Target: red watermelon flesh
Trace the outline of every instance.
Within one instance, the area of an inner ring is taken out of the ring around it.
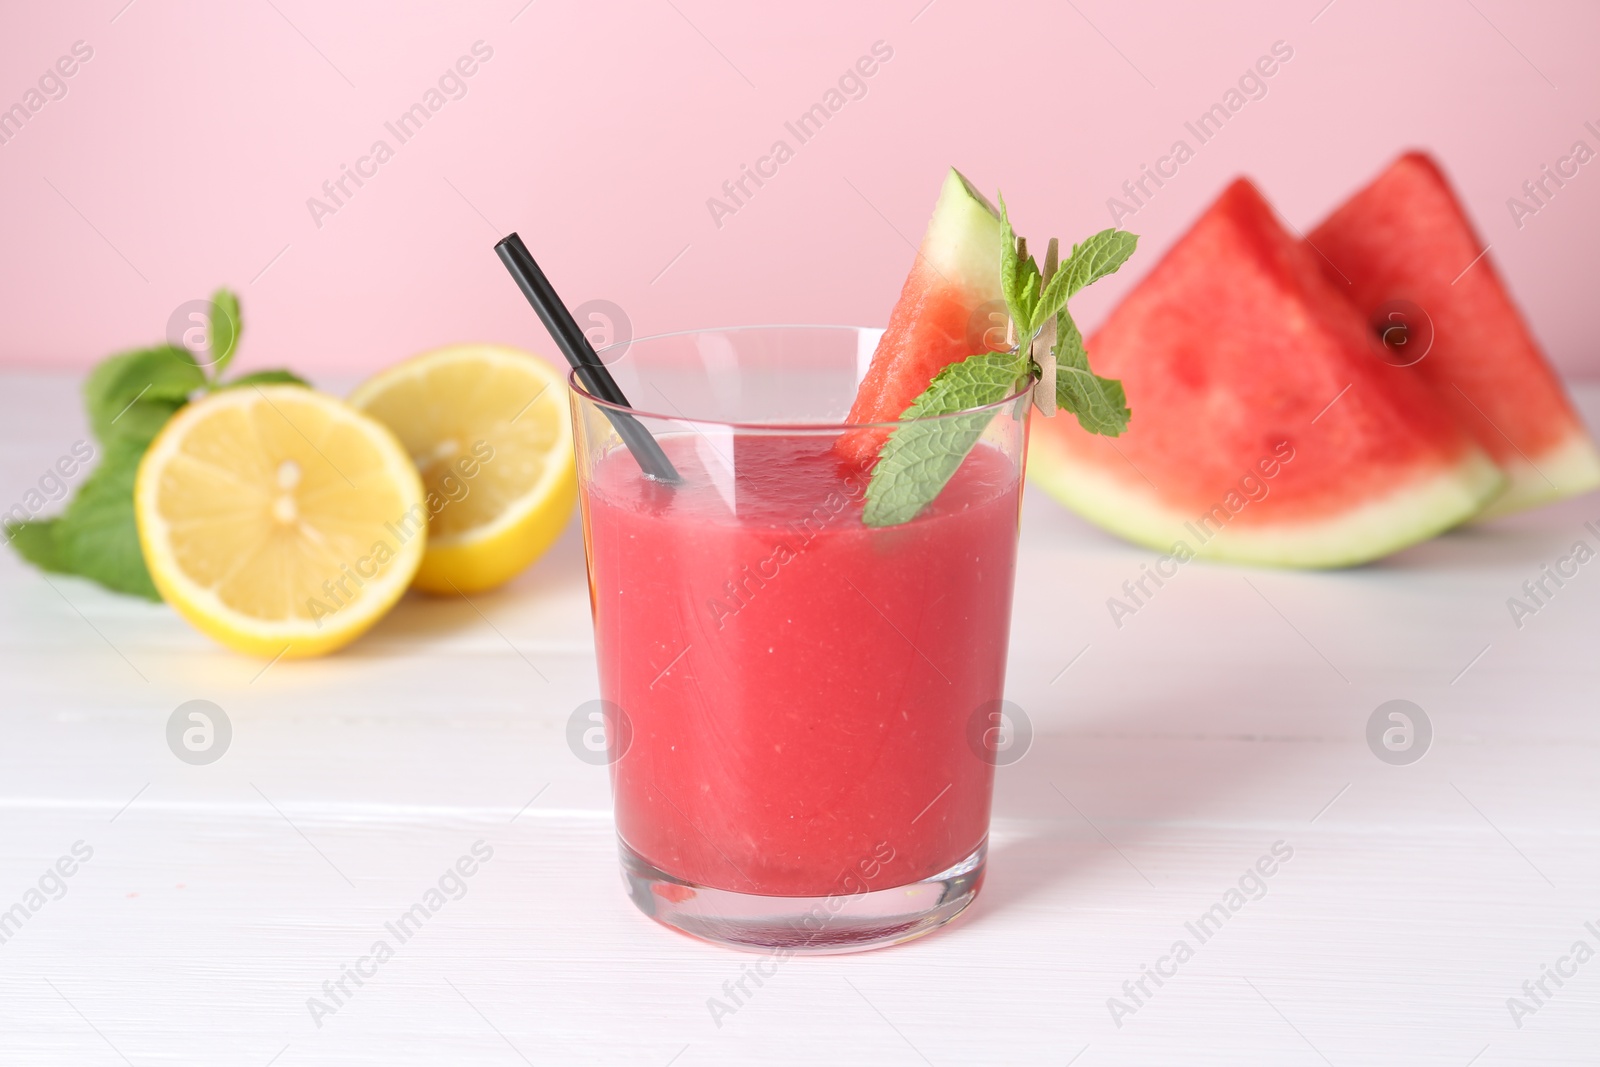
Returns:
[[[1431,324],[1431,348],[1408,370],[1426,382],[1510,478],[1506,490],[1485,508],[1485,516],[1503,514],[1600,486],[1600,458],[1561,385],[1512,301],[1482,242],[1437,164],[1422,152],[1404,155],[1312,232],[1308,240],[1325,256],[1324,271],[1369,316],[1383,318],[1391,302],[1407,301],[1422,309]],[[1426,344],[1426,320],[1418,341]]]
[[[1004,314],[1000,282],[1001,228],[997,209],[961,174],[952,168],[948,173],[916,259],[865,374],[848,417],[850,424],[895,422],[945,366],[987,349],[1004,350]],[[836,445],[840,453],[858,464],[871,464],[889,433],[884,429],[847,432]]]
[[[1474,514],[1503,484],[1498,470],[1424,383],[1379,359],[1363,315],[1324,278],[1311,250],[1286,231],[1253,185],[1241,179],[1228,188],[1118,307],[1087,346],[1096,373],[1122,380],[1134,415],[1128,432],[1113,440],[1085,433],[1071,418],[1033,419],[1029,474],[1072,509],[1117,534],[1165,552],[1288,566],[1337,566],[1361,563],[1432,536]]]

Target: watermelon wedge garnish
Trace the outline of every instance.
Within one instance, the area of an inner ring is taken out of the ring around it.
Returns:
[[[858,391],[847,421],[851,423],[890,423],[898,419],[944,367],[988,348],[1002,351],[1005,317],[1000,278],[1002,230],[997,208],[953,167],[948,173],[913,266]],[[868,465],[875,459],[888,431],[876,429],[848,432],[837,442],[838,451],[857,464]],[[995,311],[992,321],[985,310]]]
[[[1510,478],[1506,489],[1486,507],[1483,517],[1505,514],[1600,486],[1600,457],[1557,377],[1541,353],[1444,175],[1428,156],[1415,152],[1403,156],[1314,230],[1308,239],[1328,260],[1322,265],[1330,280],[1370,316],[1396,301],[1411,301],[1431,321],[1432,343],[1425,356],[1406,370],[1424,380]]]
[[[1098,372],[1122,380],[1138,412],[1128,431],[1113,441],[1088,433],[1066,418],[1031,420],[1029,474],[1060,501],[1112,532],[1163,552],[1286,566],[1327,567],[1362,563],[1423,540],[1474,515],[1504,485],[1501,472],[1422,380],[1378,359],[1364,316],[1323,274],[1315,252],[1287,232],[1252,184],[1241,179],[1230,186],[1118,307],[1088,345]]]

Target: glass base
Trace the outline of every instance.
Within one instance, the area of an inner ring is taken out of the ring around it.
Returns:
[[[619,839],[623,880],[630,897],[643,913],[670,928],[707,941],[749,951],[780,951],[787,955],[820,955],[862,951],[901,943],[928,934],[953,919],[975,899],[984,878],[987,841],[954,865],[919,882],[866,893],[795,897],[756,895],[700,886],[671,876],[644,859]]]

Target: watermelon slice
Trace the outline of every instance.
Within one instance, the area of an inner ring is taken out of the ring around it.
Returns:
[[[895,422],[945,366],[987,349],[1004,350],[1005,315],[1000,280],[1002,232],[997,208],[953,167],[948,173],[912,269],[864,377],[848,417],[850,423]],[[871,464],[888,434],[886,430],[854,431],[842,436],[836,448],[857,464]],[[985,314],[986,307],[996,313],[992,321]]]
[[[1515,307],[1482,243],[1437,165],[1423,153],[1406,154],[1314,230],[1308,239],[1324,255],[1323,270],[1371,316],[1393,301],[1410,301],[1431,320],[1432,345],[1409,370],[1427,383],[1510,478],[1506,490],[1486,507],[1484,517],[1504,514],[1600,486],[1600,457],[1561,385]]]
[[[1273,565],[1323,567],[1359,564],[1425,539],[1473,515],[1504,483],[1495,466],[1421,380],[1381,361],[1361,313],[1323,277],[1312,250],[1287,233],[1253,185],[1241,179],[1230,186],[1116,310],[1088,346],[1097,373],[1122,380],[1134,415],[1129,431],[1115,440],[1087,434],[1069,418],[1033,419],[1029,472],[1042,487],[1087,518],[1133,541],[1187,559],[1191,555]]]

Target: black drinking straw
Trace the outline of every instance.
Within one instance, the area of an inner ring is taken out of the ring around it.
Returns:
[[[631,406],[518,234],[513,231],[495,245],[495,250],[574,370],[579,380],[592,395],[608,404],[623,408]],[[603,411],[647,476],[664,483],[679,483],[682,479],[651,433],[629,413],[602,406]]]

